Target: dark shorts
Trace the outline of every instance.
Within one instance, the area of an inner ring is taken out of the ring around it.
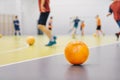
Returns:
[[[14,26],[15,30],[16,31],[20,31],[20,30],[19,26]]]
[[[49,15],[49,12],[44,12],[46,13],[41,13],[38,21],[38,24],[45,25],[46,25],[47,20]]]
[[[101,30],[101,26],[97,26],[96,30]]]
[[[120,20],[119,20],[117,21],[116,21],[120,29]]]

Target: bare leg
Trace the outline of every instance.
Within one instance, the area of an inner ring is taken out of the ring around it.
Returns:
[[[84,30],[82,28],[82,33],[81,33],[83,37],[84,35]]]
[[[99,36],[99,30],[96,30],[96,35]]]
[[[17,31],[15,31],[14,35],[16,36],[17,35]]]
[[[104,36],[105,35],[101,29],[100,31],[103,35]]]
[[[47,46],[51,46],[56,44],[56,36],[52,36],[51,31],[46,28],[45,25],[38,25],[38,28],[47,35],[49,39],[49,43],[45,45]]]
[[[49,40],[51,40],[52,36],[51,31],[46,28],[45,25],[38,25],[38,28],[48,36]]]
[[[73,28],[72,35],[73,38],[75,38],[76,30],[77,29]]]
[[[22,32],[18,31],[18,34],[21,35],[21,33]]]

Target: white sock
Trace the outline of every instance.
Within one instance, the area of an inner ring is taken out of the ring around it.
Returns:
[[[53,35],[50,40],[50,41],[54,41]]]

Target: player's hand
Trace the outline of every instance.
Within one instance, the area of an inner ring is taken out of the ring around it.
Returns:
[[[41,12],[46,12],[46,8],[43,6],[41,6]]]
[[[110,13],[106,15],[107,17],[111,15],[111,13]]]
[[[109,15],[110,14],[105,15],[108,17]]]

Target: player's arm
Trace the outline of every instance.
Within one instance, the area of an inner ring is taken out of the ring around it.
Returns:
[[[40,4],[41,8],[41,11],[44,12],[46,11],[44,10],[46,10],[44,6],[45,2],[45,0],[41,0],[41,6]]]
[[[108,12],[107,17],[111,15],[113,11],[111,10],[113,9],[109,8],[109,14]]]

